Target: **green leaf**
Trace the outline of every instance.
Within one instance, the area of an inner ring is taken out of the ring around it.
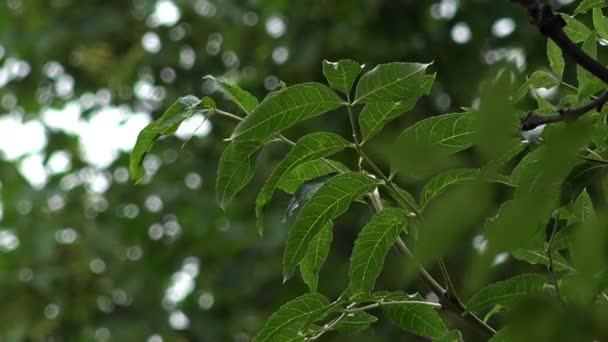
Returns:
[[[324,313],[330,303],[325,297],[319,294],[306,294],[296,298],[280,307],[266,322],[264,327],[253,340],[255,342],[280,342],[290,340],[298,336],[298,333],[314,320],[319,319],[319,313]]]
[[[561,79],[563,76],[565,66],[565,62],[561,48],[552,40],[548,38],[547,43],[547,55],[551,69],[556,76]]]
[[[582,90],[590,84],[594,79],[594,75],[589,72],[579,65],[577,65],[577,76],[579,92],[579,97]],[[597,58],[597,46],[595,34],[593,32],[588,35],[582,46],[582,50],[588,54],[591,58]]]
[[[333,160],[323,159],[318,159],[302,163],[290,170],[289,172],[285,173],[277,185],[278,188],[289,194],[294,194],[295,192],[301,184],[309,180],[314,179],[329,174],[337,172],[344,172],[349,171],[348,167],[341,163]]]
[[[332,178],[336,176],[337,172],[332,173],[309,180],[301,184],[295,192],[288,205],[284,219],[286,222],[286,218],[290,216],[299,208],[304,204],[309,201],[316,192],[326,183]]]
[[[299,265],[302,278],[309,288],[310,292],[317,292],[317,288],[320,270],[326,259],[329,253],[331,242],[333,238],[333,226],[331,222],[329,222],[317,233],[310,243],[305,255]]]
[[[340,151],[352,145],[340,136],[332,133],[322,132],[307,135],[301,138],[273,172],[262,188],[256,200],[256,215],[258,232],[261,234],[263,230],[263,210],[270,201],[277,185],[285,174],[295,167],[305,162],[325,157]]]
[[[464,342],[461,332],[457,330],[453,330],[448,334],[440,338],[433,341],[437,342]]]
[[[190,117],[195,114],[200,103],[200,100],[194,96],[189,95],[180,98],[169,107],[160,118],[152,122],[142,129],[138,135],[136,142],[130,156],[130,174],[132,179],[139,183],[143,178],[145,172],[142,165],[145,156],[152,147],[155,141],[161,137],[171,135],[177,130],[182,121]]]
[[[323,73],[331,88],[340,91],[348,96],[356,79],[364,68],[358,63],[348,59],[344,59],[337,62],[330,62],[326,60],[323,61]]]
[[[551,88],[556,86],[560,84],[560,81],[548,73],[544,71],[535,71],[531,76],[529,80],[529,86],[531,89],[546,88]]]
[[[471,112],[442,115],[425,119],[411,126],[402,132],[391,151],[390,157],[394,167],[399,171],[401,176],[416,178],[423,178],[433,175],[438,170],[455,167],[455,159],[448,157],[452,154],[470,147],[476,139],[476,134],[474,128],[474,118]]]
[[[434,79],[435,75],[426,75],[425,72],[430,64],[408,63],[391,63],[379,65],[361,77],[357,85],[356,92],[355,103],[386,102],[398,102],[420,94],[430,90],[428,83]],[[427,89],[424,89],[425,83]]]
[[[406,227],[406,212],[397,208],[386,208],[375,215],[366,226],[362,229],[357,238],[351,255],[349,276],[350,280],[349,289],[351,296],[356,296],[362,293],[371,293],[377,278],[380,274],[384,264],[384,260],[387,253],[394,244],[401,233]]]
[[[423,337],[438,339],[449,333],[438,313],[431,306],[420,303],[404,303],[402,304],[390,304],[381,306],[384,312],[393,323],[402,329]],[[385,302],[395,302],[412,300],[405,294],[396,293],[386,297]]]
[[[520,184],[520,180],[523,174],[528,168],[535,167],[540,164],[542,155],[545,148],[542,146],[538,148],[525,155],[514,169],[511,174],[511,182],[515,184]]]
[[[237,105],[241,109],[247,114],[251,113],[255,108],[258,104],[258,99],[254,96],[248,92],[242,89],[236,85],[221,81],[210,75],[208,75],[203,78],[205,79],[209,79],[217,82],[227,95],[229,99]]]
[[[263,100],[235,129],[231,137],[234,140],[263,140],[269,137],[273,134],[290,127],[301,121],[320,115],[336,108],[344,104],[343,100],[339,98],[335,92],[325,85],[317,83],[304,83],[281,90]]]
[[[568,219],[568,224],[579,223],[587,223],[594,219],[596,214],[593,205],[592,201],[586,189],[584,189],[579,196],[575,202],[572,208],[572,218]]]
[[[504,166],[512,160],[526,148],[529,144],[524,143],[519,139],[512,139],[512,147],[508,149],[501,155],[487,162],[481,169],[481,171],[484,176],[488,175],[492,176],[497,174]],[[508,183],[511,183],[510,179]]]
[[[537,248],[523,248],[512,251],[512,255],[517,259],[527,262],[531,264],[541,264],[549,267],[550,261],[547,254],[544,250]],[[553,263],[553,269],[556,271],[562,271],[566,270],[570,271],[574,271],[574,268],[568,264],[568,263],[561,255],[557,250],[553,250],[551,255]]]
[[[513,338],[515,334],[514,328],[513,330],[511,326],[507,326],[503,328],[497,331],[498,332],[487,341],[490,342],[514,342],[518,340]]]
[[[236,194],[246,186],[252,178],[255,172],[255,163],[258,152],[263,145],[263,142],[253,141],[233,141],[225,149],[220,159],[219,164],[216,185],[216,199],[221,208],[225,210]]]
[[[564,31],[573,42],[578,43],[583,42],[591,34],[591,30],[589,28],[573,17],[562,13],[562,18],[566,21],[567,25],[565,26]]]
[[[371,325],[377,321],[376,317],[366,312],[362,311],[352,313],[348,314],[341,320],[336,325],[334,329],[341,333],[350,334],[360,332],[366,329]]]
[[[593,11],[593,23],[598,35],[602,38],[604,39],[608,39],[608,18],[606,18],[603,14],[601,9],[599,8],[594,8]],[[604,6],[608,3],[604,0]]]
[[[421,92],[412,94],[410,97],[398,102],[374,102],[366,104],[360,114],[359,122],[364,142],[370,139],[375,135],[380,132],[387,123],[412,109],[420,97],[429,93],[434,79],[428,78],[421,86]]]
[[[468,310],[478,313],[483,310],[496,305],[501,305],[507,307],[528,296],[541,294],[546,283],[544,276],[537,274],[523,274],[512,278],[489,285],[478,292],[468,301],[467,306]]]
[[[437,147],[442,154],[452,154],[470,147],[472,145],[474,132],[471,125],[472,121],[472,113],[468,112],[460,113],[445,114],[425,119],[413,125],[402,132],[398,139],[398,143],[402,146],[408,146],[431,145]]]
[[[352,172],[348,172],[336,176],[322,186],[304,206],[298,215],[294,224],[289,232],[284,253],[283,262],[283,269],[284,281],[286,281],[293,275],[296,265],[298,265],[304,256],[312,237],[316,235],[321,229],[326,224],[336,217],[347,211],[351,203],[360,196],[372,190],[379,184],[378,180],[359,173]]]
[[[591,126],[588,120],[579,120],[567,126],[557,125],[552,125],[545,129],[545,142],[542,146],[523,158],[512,174],[512,182],[518,186],[513,195],[513,200],[503,205],[498,216],[487,223],[485,228],[491,248],[497,250],[512,250],[528,247],[530,239],[534,234],[545,226],[556,206],[562,184],[574,166],[579,162],[578,149],[584,147],[589,139]]]
[[[608,2],[605,0],[583,0],[577,7],[574,13],[577,14],[581,13],[585,13],[590,9],[597,9],[608,6]]]
[[[478,169],[452,169],[441,173],[434,177],[423,187],[421,195],[421,205],[423,207],[434,198],[440,194],[452,185],[460,184],[478,179],[480,172]]]

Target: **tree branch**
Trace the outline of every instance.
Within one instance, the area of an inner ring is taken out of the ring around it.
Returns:
[[[552,40],[560,47],[562,51],[576,62],[580,66],[591,73],[598,78],[608,84],[608,69],[585,52],[569,38],[562,28],[567,24],[560,15],[555,13],[550,5],[541,3],[537,0],[510,0],[519,4],[527,9],[531,21],[543,35]],[[599,111],[606,101],[608,101],[608,90],[598,98],[585,105],[578,108],[567,109],[563,109],[552,115],[544,116],[531,112],[522,120],[521,125],[522,129],[529,130],[541,125],[570,120],[575,120],[584,114],[594,109]]]
[[[608,100],[608,89],[599,97],[580,107],[559,109],[558,112],[550,115],[540,115],[532,111],[529,111],[527,116],[521,120],[521,128],[524,130],[530,130],[542,125],[565,121],[574,121],[586,113],[594,109],[599,112]]]

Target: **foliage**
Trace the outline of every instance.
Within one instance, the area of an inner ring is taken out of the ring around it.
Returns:
[[[536,70],[518,89],[513,86],[514,74],[508,67],[488,80],[479,107],[460,112],[429,117],[413,124],[402,132],[385,155],[393,166],[388,177],[362,147],[390,121],[411,110],[422,96],[428,95],[436,75],[426,73],[431,64],[401,63],[380,64],[361,75],[362,66],[353,60],[323,61],[323,73],[330,87],[317,83],[297,84],[269,94],[236,126],[225,154],[242,153],[231,165],[220,163],[217,191],[223,191],[234,178],[238,183],[229,193],[238,193],[251,178],[251,156],[272,138],[292,146],[290,151],[270,175],[255,204],[260,234],[263,212],[275,191],[291,171],[306,164],[310,175],[291,179],[294,196],[287,212],[299,211],[287,236],[283,260],[283,282],[289,281],[298,265],[311,293],[293,299],[273,314],[255,340],[259,341],[314,340],[331,331],[361,331],[376,323],[377,318],[367,311],[380,307],[391,322],[404,330],[419,336],[439,340],[462,340],[461,332],[448,330],[437,310],[454,311],[474,321],[484,334],[492,335],[496,332],[476,315],[486,313],[485,320],[517,312],[519,304],[539,298],[560,301],[569,309],[576,299],[560,290],[562,282],[573,277],[581,282],[593,282],[605,270],[604,240],[595,244],[592,251],[578,250],[597,234],[605,217],[595,213],[593,201],[584,189],[576,202],[567,199],[578,190],[567,190],[564,185],[575,167],[584,162],[586,153],[592,153],[603,165],[606,137],[589,145],[605,123],[604,113],[549,127],[540,144],[532,143],[523,151],[519,142],[511,139],[514,118],[524,119],[513,106],[531,90],[555,87],[563,83],[564,61],[560,47],[550,41],[547,46],[548,63],[555,75]],[[442,258],[451,249],[451,245],[491,211],[489,197],[505,185],[515,188],[495,216],[489,219],[484,227],[487,246],[474,264],[475,278],[484,280],[491,270],[487,262],[504,251],[531,265],[543,264],[547,270],[536,273],[522,274],[483,287],[464,304],[460,299]],[[317,293],[321,269],[331,249],[335,221],[356,201],[364,202],[376,213],[359,232],[350,257],[349,285],[334,302]],[[392,245],[409,258],[410,269],[419,267],[439,302],[400,292],[379,292],[375,285]],[[288,128],[318,115],[338,115],[341,106],[345,106],[352,128],[352,143],[331,132],[316,132],[304,136],[294,144],[281,133]],[[565,30],[575,42],[584,41],[581,49],[595,59],[598,33],[603,22],[599,3],[587,2],[578,5],[577,13],[593,9],[596,32],[570,16]],[[598,82],[594,75],[581,65],[577,67],[578,99],[572,106],[583,105],[602,88],[589,85]],[[474,168],[455,168],[447,161],[473,148],[482,154],[482,164]],[[426,180],[418,203],[395,181],[400,177]],[[328,157],[353,146],[356,156],[356,168],[344,170]],[[604,288],[592,285],[584,291],[593,291],[577,298],[585,298],[590,310],[605,301]],[[423,267],[437,259],[446,283],[445,290]],[[560,234],[569,229],[578,230],[565,244]],[[551,214],[558,210],[571,213],[567,222]],[[509,340],[509,330],[505,329],[493,339]],[[245,91],[235,86],[222,85],[235,88],[242,97],[251,98]],[[554,107],[539,100],[539,110]],[[500,143],[491,140],[501,134],[505,137]],[[582,222],[578,228],[567,228],[574,222]],[[591,267],[587,259],[592,257],[597,259]],[[513,324],[506,318],[502,323],[509,327]],[[226,201],[219,200],[219,205],[225,208]],[[407,245],[414,245],[413,255]],[[486,204],[474,205],[467,200]],[[317,169],[325,164],[325,172]],[[356,109],[361,110],[357,121]]]
[[[602,101],[605,83],[549,38],[546,45],[520,7],[510,1],[485,2],[303,1],[107,1],[100,3],[65,1],[10,1],[0,6],[1,107],[23,125],[41,121],[49,141],[41,150],[2,162],[0,250],[0,340],[16,340],[235,340],[284,341],[288,340],[379,341],[432,339],[438,341],[485,341],[497,330],[492,341],[602,340],[606,338],[606,198],[606,112]],[[606,1],[584,0],[562,7],[566,35],[593,59],[604,60],[603,41],[608,38]],[[104,109],[112,105],[125,116],[118,127],[136,125],[140,134],[131,133],[131,160],[126,159],[127,148],[110,153],[112,162],[93,166],[83,144],[87,137],[100,145],[121,139],[121,130],[102,133]],[[80,111],[79,125],[89,121],[93,129],[77,134],[50,123],[48,111],[55,109],[66,115],[76,105]],[[37,157],[49,176],[43,185],[30,185],[23,176]],[[546,123],[520,133],[519,120],[527,121],[527,111]],[[55,154],[69,154],[71,166],[52,174]],[[177,7],[177,21],[159,24],[156,12]],[[562,115],[590,104],[597,105],[573,116]],[[159,50],[149,49],[156,36],[161,43]],[[505,35],[496,33],[510,24],[514,27]],[[468,41],[458,37],[470,27]],[[134,183],[125,180],[129,169]]]

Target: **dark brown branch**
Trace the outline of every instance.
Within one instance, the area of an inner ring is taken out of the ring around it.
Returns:
[[[580,107],[560,109],[557,113],[549,115],[540,115],[532,111],[529,111],[527,116],[521,120],[521,128],[524,130],[530,130],[544,124],[549,124],[564,121],[573,121],[579,118],[579,117],[592,110],[600,111],[604,105],[608,100],[608,89],[599,97]]]
[[[511,0],[520,4],[527,9],[532,22],[544,36],[551,39],[562,49],[564,53],[570,57],[579,65],[606,83],[608,83],[608,69],[586,53],[567,36],[563,29],[566,24],[562,17],[554,12],[550,4],[542,4],[537,0]]]
[[[542,4],[537,0],[511,0],[518,3],[527,9],[531,21],[543,35],[552,40],[560,47],[563,52],[571,58],[579,65],[606,83],[608,83],[608,69],[586,53],[567,36],[563,29],[566,24],[562,17],[554,12],[551,6],[547,4]],[[564,121],[573,120],[594,109],[599,111],[608,99],[608,90],[595,100],[581,107],[568,109],[561,109],[555,114],[544,116],[531,112],[521,121],[521,126],[523,130],[529,130],[541,125]]]

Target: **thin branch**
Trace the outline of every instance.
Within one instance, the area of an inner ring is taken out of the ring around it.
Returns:
[[[540,115],[532,111],[529,111],[527,116],[521,120],[521,128],[524,130],[530,130],[542,125],[565,121],[574,121],[586,113],[592,110],[600,111],[604,105],[608,100],[608,90],[595,99],[584,105],[579,107],[560,109],[557,113],[549,115]]]
[[[552,246],[557,227],[559,220],[559,213],[554,220],[554,224],[553,224],[551,233],[547,247],[545,251],[547,255],[549,263],[548,264],[548,270],[551,276],[552,281],[556,291],[556,296],[564,306],[566,304],[562,296],[561,296],[556,275],[555,275],[553,258],[552,253],[553,253]]]
[[[431,290],[439,299],[443,309],[451,311],[459,315],[476,327],[477,329],[487,337],[493,336],[496,332],[492,327],[487,324],[472,312],[468,311],[465,305],[457,297],[451,296],[449,292],[441,286],[427,270],[415,260],[413,254],[409,249],[401,237],[398,237],[396,244],[396,248],[401,254],[407,256],[416,265],[423,280]],[[383,210],[381,201],[377,200],[371,202],[375,211]],[[377,196],[377,193],[372,193],[372,196]]]
[[[216,108],[217,109],[213,109],[214,112],[221,115],[232,119],[240,122],[244,120],[243,118],[237,115],[221,110]]]

